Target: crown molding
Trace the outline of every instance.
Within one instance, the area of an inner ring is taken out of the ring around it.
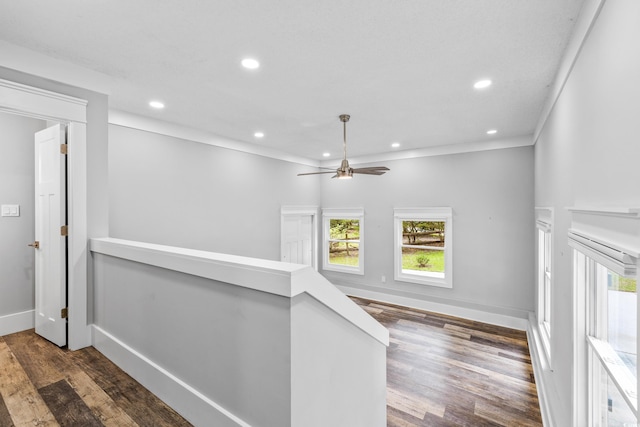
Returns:
[[[488,141],[479,141],[429,147],[411,150],[404,150],[351,158],[349,158],[350,165],[387,161],[410,159],[416,158],[467,153],[529,146],[533,145],[532,135],[524,135],[515,137],[496,139]],[[320,167],[329,167],[336,164],[336,159],[331,160],[325,160],[320,163]]]
[[[142,116],[119,110],[109,109],[109,124],[155,133],[210,145],[218,147],[266,157],[298,164],[316,167],[320,166],[318,161],[290,154],[271,148],[227,138],[208,132],[173,123]]]

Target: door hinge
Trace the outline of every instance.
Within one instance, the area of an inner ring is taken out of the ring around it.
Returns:
[[[68,317],[68,307],[67,309],[66,307],[61,309],[61,318],[63,319],[67,319]]]
[[[66,155],[68,154],[68,145],[65,143],[60,145],[60,150],[61,154]]]
[[[61,231],[61,236],[65,236],[64,237],[68,236],[68,226],[66,225],[62,225],[61,228],[60,233]]]

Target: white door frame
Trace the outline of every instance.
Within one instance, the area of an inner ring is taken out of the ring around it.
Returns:
[[[86,113],[87,101],[57,93],[0,79],[0,111],[30,117],[61,122],[68,125],[67,141],[69,145],[67,160],[68,164],[67,174],[68,184],[67,198],[69,223],[68,252],[68,349],[75,350],[91,345],[91,330],[87,320],[87,201],[86,138]]]
[[[280,256],[282,257],[283,246],[282,245],[282,234],[284,227],[284,216],[299,216],[303,215],[305,216],[312,215],[312,266],[317,272],[318,268],[318,212],[319,210],[317,206],[281,206],[281,245]]]

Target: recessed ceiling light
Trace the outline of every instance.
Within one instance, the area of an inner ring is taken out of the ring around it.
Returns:
[[[163,103],[159,101],[150,101],[149,104],[152,108],[158,109],[162,109],[165,107],[164,103]]]
[[[248,69],[256,69],[260,67],[260,63],[256,60],[251,58],[246,58],[241,61],[242,66]]]
[[[489,130],[486,132],[488,135],[492,135],[497,133],[497,130],[493,129],[491,130]]]
[[[391,144],[391,147],[396,148],[397,148],[401,145],[400,144],[399,142],[395,142]]]
[[[478,81],[474,84],[474,88],[477,89],[483,89],[488,87],[491,86],[492,82],[491,80],[487,79]]]
[[[321,155],[323,155],[323,157],[329,157],[330,155],[330,153],[329,152],[325,152]]]
[[[264,137],[264,133],[262,132],[255,132],[253,137],[260,138]]]

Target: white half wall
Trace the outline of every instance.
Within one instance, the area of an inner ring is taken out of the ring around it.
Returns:
[[[383,427],[386,423],[386,348],[389,343],[389,332],[311,267],[201,251],[107,238],[91,240],[96,284],[95,305],[94,346],[195,425],[211,425],[324,427],[328,425],[350,427]]]

